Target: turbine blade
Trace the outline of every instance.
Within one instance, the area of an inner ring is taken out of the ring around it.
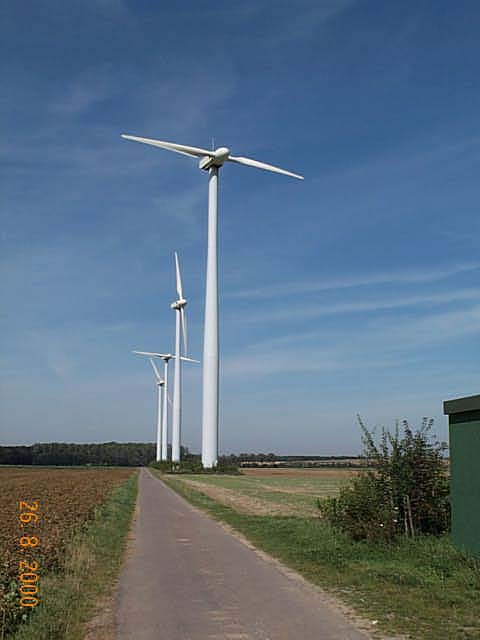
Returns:
[[[171,398],[169,394],[167,394],[167,400],[170,407],[172,407],[173,406]]]
[[[185,354],[188,352],[187,347],[187,326],[185,309],[183,306],[180,310],[181,318],[182,330],[184,349]]]
[[[206,156],[213,157],[213,152],[205,149],[194,147],[152,139],[139,137],[125,134],[121,134],[122,138],[146,144],[158,147],[192,157],[201,157]]]
[[[138,351],[132,351],[132,353],[139,355],[146,356],[162,358],[171,357],[171,354],[166,354],[154,352],[150,352]]]
[[[275,166],[261,162],[255,160],[250,158],[229,156],[226,160],[236,163],[261,169],[282,174],[302,180],[305,178],[298,174],[293,173]]]
[[[157,357],[158,358],[165,358],[174,359],[177,357],[172,354],[165,354],[154,352],[132,351],[132,353],[139,355],[145,356],[149,356],[151,358]],[[200,363],[200,361],[185,356],[181,356],[180,359],[184,361],[196,363]]]
[[[174,252],[175,257],[176,279],[176,285],[177,293],[179,297],[179,299],[183,299],[182,285],[181,278],[178,256],[177,252]]]
[[[161,379],[161,377],[159,372],[152,358],[150,356],[149,360],[154,371],[155,376],[158,383]]]

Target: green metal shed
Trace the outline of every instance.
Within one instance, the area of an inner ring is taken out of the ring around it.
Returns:
[[[455,545],[464,550],[480,556],[480,395],[467,397],[451,400],[444,402],[444,413],[449,416],[449,429],[451,476],[452,536]]]

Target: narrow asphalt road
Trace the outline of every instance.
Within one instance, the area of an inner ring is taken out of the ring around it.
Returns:
[[[140,474],[137,514],[125,563],[121,573],[116,605],[116,640],[366,640],[368,636],[358,630],[337,610],[329,605],[316,589],[291,576],[263,558],[217,523],[195,509],[143,468]]]

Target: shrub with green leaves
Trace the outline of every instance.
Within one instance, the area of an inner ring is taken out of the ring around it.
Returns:
[[[179,462],[165,461],[154,462],[149,465],[152,468],[157,469],[164,473],[173,474],[191,473],[198,474],[222,474],[239,475],[242,473],[236,464],[227,464],[220,460],[216,466],[212,468],[204,468],[200,460],[194,459],[187,459]]]
[[[424,418],[421,427],[414,431],[406,421],[402,422],[402,434],[397,423],[393,433],[383,428],[377,443],[374,433],[369,431],[358,415],[359,424],[362,430],[362,439],[367,469],[352,479],[348,485],[342,488],[338,497],[319,500],[319,506],[325,518],[334,526],[346,532],[355,539],[365,539],[371,541],[390,540],[401,534],[412,537],[418,534],[439,534],[449,529],[450,521],[449,486],[446,462],[444,456],[447,444],[439,442],[431,435],[433,420]]]

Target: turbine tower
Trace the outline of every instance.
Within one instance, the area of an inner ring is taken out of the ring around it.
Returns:
[[[187,350],[187,334],[185,308],[187,301],[183,296],[181,277],[177,252],[175,251],[176,287],[178,299],[171,304],[171,308],[176,311],[175,355],[174,374],[174,389],[172,414],[172,462],[180,462],[181,428],[181,365],[182,361],[181,356],[181,333],[183,337],[184,351],[186,356]]]
[[[199,159],[199,168],[209,172],[208,233],[205,310],[203,366],[202,444],[202,462],[204,467],[211,468],[217,465],[218,455],[219,372],[218,305],[218,261],[217,257],[218,237],[217,215],[218,211],[218,176],[220,167],[226,162],[244,165],[282,174],[303,180],[302,176],[271,165],[246,157],[230,155],[230,148],[220,147],[213,151],[174,143],[122,134],[123,138],[150,145]]]
[[[150,358],[158,358],[164,360],[164,379],[162,405],[163,407],[162,416],[161,439],[161,460],[168,460],[168,405],[169,401],[168,392],[168,364],[171,359],[176,359],[176,356],[170,353],[165,354],[163,353],[154,352],[136,351],[136,350],[132,352],[137,355],[146,356]],[[180,356],[181,361],[196,363],[200,363],[200,361],[186,357]],[[176,461],[173,458],[173,445],[172,448],[172,461]]]

